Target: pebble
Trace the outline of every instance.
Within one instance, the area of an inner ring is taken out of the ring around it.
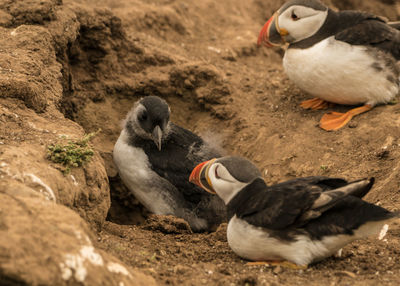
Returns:
[[[273,270],[273,272],[274,274],[278,274],[282,272],[282,270],[281,266],[277,265],[279,266],[276,266]]]
[[[342,275],[347,276],[352,278],[356,278],[358,276],[354,273],[349,271],[339,271],[334,274],[338,275]]]
[[[354,122],[350,122],[348,125],[349,128],[357,128],[358,127],[358,123]]]

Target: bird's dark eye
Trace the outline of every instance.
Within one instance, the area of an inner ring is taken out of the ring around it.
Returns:
[[[140,113],[138,117],[139,121],[145,121],[147,118],[147,112],[145,111],[141,113],[141,115]]]
[[[218,171],[217,171],[219,166],[216,166],[215,171],[215,177],[218,179],[222,178],[218,175]]]
[[[294,12],[294,10],[293,12],[292,10],[291,19],[295,21],[299,19],[299,18]]]

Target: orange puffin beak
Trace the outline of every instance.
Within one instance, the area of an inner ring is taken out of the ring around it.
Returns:
[[[190,176],[189,179],[190,182],[197,185],[202,188],[206,191],[213,194],[216,194],[212,186],[212,184],[209,178],[208,173],[209,168],[216,159],[211,159],[213,160],[206,161],[197,165],[192,171]]]
[[[269,47],[280,46],[286,43],[284,36],[290,35],[286,29],[282,28],[279,27],[278,18],[279,20],[279,13],[275,12],[273,16],[268,20],[260,31],[257,43],[258,46],[263,45]]]

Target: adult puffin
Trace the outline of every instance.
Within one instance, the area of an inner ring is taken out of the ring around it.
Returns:
[[[372,109],[375,105],[389,103],[400,91],[400,38],[399,23],[387,23],[383,18],[359,11],[345,11],[335,12],[317,0],[291,0],[284,4],[266,23],[259,34],[258,43],[270,47],[288,44],[283,60],[284,69],[290,80],[294,82],[299,88],[316,97],[301,103],[302,107],[308,109],[325,109],[332,103],[348,105],[363,105],[343,113],[333,112],[325,114],[321,119],[320,127],[329,131],[338,129],[346,125],[354,116]]]
[[[228,156],[204,162],[198,165],[191,173],[190,181],[200,186],[207,191],[217,195],[225,202],[230,219],[227,229],[228,244],[236,254],[248,260],[267,262],[295,268],[303,268],[312,263],[334,254],[347,244],[355,240],[365,238],[371,235],[378,235],[381,240],[388,229],[388,222],[399,217],[399,213],[391,212],[381,207],[362,200],[372,187],[374,179],[365,179],[349,182],[339,178],[333,178],[318,176],[295,179],[271,186],[267,186],[257,168],[249,160],[239,157]]]
[[[132,109],[127,115],[123,128],[113,150],[113,158],[121,178],[125,185],[146,208],[153,213],[161,215],[173,215],[185,219],[194,232],[213,231],[220,223],[226,221],[226,208],[221,199],[204,192],[198,187],[188,182],[188,178],[192,169],[199,163],[220,155],[215,149],[205,142],[202,138],[170,121],[170,109],[166,101],[156,96],[148,96],[137,101]]]

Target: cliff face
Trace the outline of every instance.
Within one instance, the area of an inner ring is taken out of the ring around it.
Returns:
[[[391,209],[400,209],[399,160],[400,156],[399,105],[382,106],[356,118],[349,126],[338,132],[328,133],[314,127],[322,115],[320,111],[304,111],[297,105],[308,96],[291,84],[283,72],[281,65],[282,50],[270,50],[255,47],[258,33],[265,21],[284,1],[228,1],[102,0],[44,0],[14,1],[0,0],[0,285],[150,285],[155,282],[176,284],[189,283],[196,285],[224,280],[230,283],[259,283],[276,275],[266,270],[258,279],[258,269],[243,269],[242,261],[232,254],[226,244],[223,227],[214,234],[188,234],[174,218],[147,218],[148,213],[122,185],[112,161],[112,149],[120,131],[120,123],[136,100],[145,95],[159,95],[171,104],[173,121],[198,133],[224,148],[226,153],[245,156],[254,161],[263,172],[268,183],[274,183],[295,177],[321,174],[352,179],[369,176],[377,177],[376,186],[367,199]],[[64,174],[62,166],[47,160],[47,145],[79,139],[86,133],[102,130],[91,142],[95,152],[91,161]],[[378,251],[389,257],[396,256],[396,247],[386,249],[384,244],[369,243],[351,266],[353,272],[360,271],[363,281],[381,278],[373,276],[376,271],[390,271],[388,280],[396,285],[400,268],[396,257],[389,263],[368,256]],[[336,8],[366,10],[393,20],[400,20],[399,4],[394,1],[330,0],[329,4]],[[345,261],[331,262],[316,268],[316,277],[335,277],[337,271],[346,270]],[[282,277],[288,283],[303,283],[302,278],[289,275]],[[370,273],[362,267],[368,263],[378,265],[375,271]],[[399,247],[399,239],[389,234],[388,241]],[[142,226],[124,226],[143,222]],[[131,267],[140,267],[143,274]],[[400,231],[396,225],[393,234]]]
[[[97,240],[93,231],[100,230],[105,221],[110,205],[110,189],[104,161],[96,150],[92,160],[80,168],[74,168],[67,175],[61,172],[63,167],[47,160],[47,145],[81,138],[85,132],[82,127],[65,116],[66,97],[71,90],[69,86],[71,72],[69,65],[73,60],[69,50],[73,47],[79,46],[83,27],[79,12],[91,18],[84,23],[91,26],[96,20],[99,26],[111,23],[115,17],[110,13],[81,7],[69,8],[60,1],[1,1],[0,6],[0,47],[0,142],[0,197],[0,230],[1,234],[0,285],[69,285],[73,284],[86,285],[112,284],[116,281],[125,285],[146,285],[154,283],[152,279],[130,268],[108,254],[94,247],[92,242]]]

